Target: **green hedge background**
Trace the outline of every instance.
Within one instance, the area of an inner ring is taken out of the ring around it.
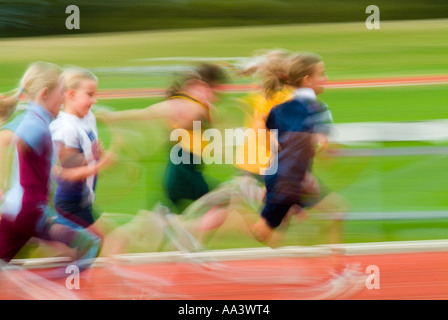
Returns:
[[[377,5],[380,10],[381,21],[395,20],[448,18],[448,2],[444,0],[412,0],[404,2],[399,0],[343,0],[339,1],[325,0],[160,0],[22,0],[9,1],[0,0],[0,37],[12,37],[83,33],[188,28],[266,25],[275,24],[291,24],[333,22],[365,21],[369,14],[365,12],[368,5]],[[77,5],[80,11],[80,30],[68,30],[65,26],[65,21],[71,15],[65,12],[68,5]]]

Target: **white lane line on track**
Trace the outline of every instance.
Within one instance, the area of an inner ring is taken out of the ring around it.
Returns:
[[[173,262],[192,262],[203,259],[212,259],[216,261],[243,260],[298,257],[314,257],[330,255],[332,251],[333,245],[316,245],[314,246],[292,246],[276,248],[263,247],[259,248],[226,249],[222,250],[211,250],[195,253],[183,253],[175,251],[167,252],[157,252],[130,254],[124,254],[116,255],[111,258],[98,258],[94,266],[99,267],[106,266],[113,261],[124,264],[162,263]],[[417,241],[402,241],[359,243],[344,244],[337,247],[345,250],[345,254],[349,256],[358,255],[392,254],[409,253],[442,252],[448,252],[448,240],[421,240]],[[10,261],[14,264],[20,265],[26,268],[46,268],[59,265],[55,258],[42,258],[40,259],[17,259]],[[62,257],[60,263],[66,263],[66,259]]]

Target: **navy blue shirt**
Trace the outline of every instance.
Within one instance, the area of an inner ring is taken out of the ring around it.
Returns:
[[[266,185],[269,197],[276,202],[283,203],[294,203],[302,191],[302,182],[306,172],[311,170],[312,160],[315,153],[313,142],[313,133],[328,133],[328,124],[332,122],[331,113],[328,106],[317,100],[313,90],[306,88],[301,88],[296,91],[296,93],[292,99],[273,108],[270,112],[266,122],[266,127],[271,130],[276,128],[278,131],[279,150],[278,155],[278,168],[276,173],[266,177]]]

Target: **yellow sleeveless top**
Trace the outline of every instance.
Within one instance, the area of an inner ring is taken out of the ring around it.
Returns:
[[[265,135],[260,136],[257,129],[266,129],[265,124],[268,116],[272,108],[291,99],[293,95],[293,91],[288,88],[284,88],[283,90],[279,91],[268,100],[262,93],[252,94],[244,100],[251,105],[254,110],[252,118],[246,120],[246,127],[255,129],[255,136],[249,136],[245,143],[237,148],[236,153],[238,156],[238,152],[244,152],[244,163],[234,163],[238,168],[257,174],[262,174],[269,166],[269,160],[271,156],[270,151],[270,139],[268,130]]]
[[[185,129],[188,133],[189,140],[182,138],[178,143],[180,144],[181,148],[191,153],[196,155],[201,156],[203,150],[207,144],[207,142],[202,140],[202,135],[205,129],[210,127],[211,116],[209,107],[205,104],[193,97],[183,92],[176,92],[173,96],[169,97],[168,100],[177,99],[184,99],[195,103],[206,109],[207,113],[204,120],[200,120],[201,122],[201,130]],[[194,146],[194,141],[200,142],[199,146]],[[183,127],[178,129],[184,129]],[[176,129],[176,127],[173,128]]]

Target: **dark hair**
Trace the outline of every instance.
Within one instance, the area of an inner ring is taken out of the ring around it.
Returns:
[[[167,98],[171,97],[181,90],[192,80],[196,80],[201,81],[207,84],[212,87],[227,82],[227,76],[223,68],[216,64],[206,63],[201,63],[192,70],[183,75],[180,79],[174,81],[168,90],[166,94]]]

